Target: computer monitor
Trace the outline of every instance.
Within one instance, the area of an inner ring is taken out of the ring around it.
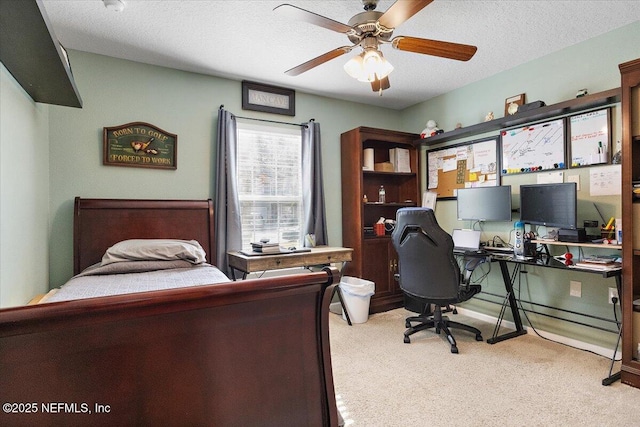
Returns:
[[[493,221],[511,221],[511,214],[512,210],[511,199],[511,185],[479,187],[457,189],[457,214],[458,220]]]
[[[566,183],[557,183],[525,185],[520,185],[520,221],[530,224],[562,228],[573,229],[577,229],[577,192],[576,183],[572,182]]]

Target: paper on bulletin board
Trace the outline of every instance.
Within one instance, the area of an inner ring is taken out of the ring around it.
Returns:
[[[590,196],[621,195],[621,165],[609,165],[611,166],[596,167],[592,167],[590,171]]]
[[[439,169],[437,153],[433,152],[428,152],[428,189],[434,189],[438,187],[438,169]]]
[[[489,141],[477,143],[473,147],[473,151],[474,167],[481,170],[483,174],[491,173],[495,173],[497,169],[496,161],[497,157],[495,140],[489,140]]]
[[[454,171],[456,170],[458,165],[457,160],[456,158],[449,158],[443,160],[442,168],[443,172],[447,172]]]

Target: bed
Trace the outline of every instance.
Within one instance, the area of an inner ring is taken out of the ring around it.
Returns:
[[[0,425],[180,425],[307,426],[338,425],[338,416],[333,387],[328,330],[328,309],[333,287],[339,280],[338,272],[331,267],[320,272],[125,294],[47,303],[0,310],[0,402],[4,405],[0,415]],[[88,199],[76,198],[74,210],[74,273],[79,273],[100,261],[107,248],[126,239],[172,239],[195,240],[206,250],[206,262],[216,259],[213,227],[212,201],[183,201]]]

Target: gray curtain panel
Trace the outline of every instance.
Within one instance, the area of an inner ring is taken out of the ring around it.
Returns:
[[[226,251],[242,249],[242,232],[237,183],[237,136],[235,116],[221,107],[218,116],[216,150],[216,166],[214,188],[216,254],[216,266],[228,276],[230,275]]]
[[[324,197],[321,148],[320,124],[310,120],[309,122],[302,125],[302,178],[303,202],[304,214],[302,231],[303,237],[307,234],[315,234],[317,245],[327,245],[328,241],[327,235],[325,201]]]

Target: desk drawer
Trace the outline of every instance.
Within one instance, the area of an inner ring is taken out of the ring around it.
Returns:
[[[266,270],[288,268],[301,266],[300,260],[286,255],[281,256],[268,256],[260,260],[262,267]],[[350,253],[346,256],[342,256],[338,257],[332,254],[320,253],[316,254],[312,253],[310,254],[306,254],[304,258],[304,265],[306,266],[328,264],[344,261],[350,261]]]

